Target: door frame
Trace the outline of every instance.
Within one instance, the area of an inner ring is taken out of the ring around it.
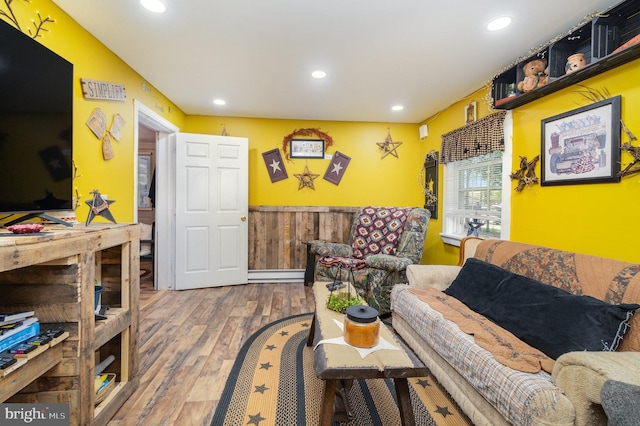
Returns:
[[[169,136],[180,131],[178,127],[161,116],[138,100],[134,99],[134,154],[133,176],[134,180],[134,206],[137,206],[138,192],[137,172],[138,164],[137,160],[138,144],[138,126],[142,125],[157,132],[156,145],[156,198],[155,202],[156,234],[155,249],[156,269],[154,277],[156,290],[175,289],[175,260],[172,249],[175,245],[175,146],[171,144]],[[134,222],[138,222],[137,207],[134,211]]]

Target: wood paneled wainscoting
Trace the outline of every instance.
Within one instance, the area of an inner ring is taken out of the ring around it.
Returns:
[[[347,243],[354,217],[360,207],[319,207],[275,206],[249,206],[249,282],[258,282],[287,281],[294,282],[303,281],[303,271],[306,266],[306,241],[317,239],[334,242]]]

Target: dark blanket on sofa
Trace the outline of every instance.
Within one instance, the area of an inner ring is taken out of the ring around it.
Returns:
[[[564,353],[572,351],[615,351],[629,328],[629,321],[634,313],[640,306],[636,304],[609,304],[593,297],[574,295],[556,287],[516,274],[489,263],[472,258],[467,260],[459,274],[445,293],[458,299],[474,311],[480,313],[530,345],[540,350],[555,360]]]

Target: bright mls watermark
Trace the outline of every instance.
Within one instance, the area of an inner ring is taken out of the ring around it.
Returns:
[[[70,426],[69,413],[69,404],[43,404],[3,403],[0,406],[0,425],[17,425]]]

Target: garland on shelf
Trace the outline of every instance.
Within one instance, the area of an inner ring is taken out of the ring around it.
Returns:
[[[296,137],[305,137],[314,136],[325,141],[325,150],[334,144],[332,137],[316,128],[306,128],[302,129],[297,129],[292,133],[288,135],[283,139],[282,146],[282,151],[284,152],[286,160],[290,162],[290,154],[288,150],[290,143],[290,141]]]

